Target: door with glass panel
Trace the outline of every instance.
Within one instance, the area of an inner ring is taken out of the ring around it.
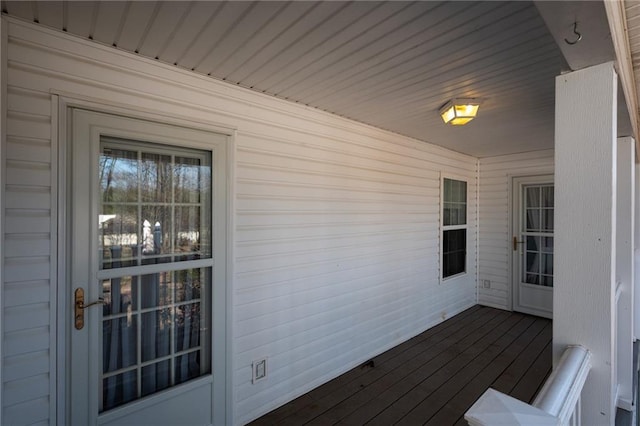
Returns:
[[[72,137],[70,153],[70,281],[69,296],[70,300],[69,415],[71,424],[151,424],[155,423],[200,424],[224,423],[225,375],[225,237],[226,229],[225,136],[197,130],[81,110],[72,110]]]
[[[553,294],[554,278],[553,273],[554,251],[554,193],[553,176],[515,177],[513,183],[513,237],[512,241],[513,263],[513,310],[550,318],[553,312]]]

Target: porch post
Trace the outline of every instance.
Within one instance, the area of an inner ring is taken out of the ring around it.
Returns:
[[[582,424],[593,425],[613,424],[615,419],[615,359],[614,355],[615,333],[614,301],[615,297],[616,211],[616,153],[617,78],[613,62],[609,62],[556,77],[555,147],[555,248],[553,342],[553,358],[556,365],[567,344],[580,344],[591,351],[593,367],[584,386],[582,396]]]
[[[628,411],[632,411],[633,395],[632,386],[633,358],[633,340],[634,262],[634,240],[635,154],[635,141],[631,136],[617,139],[617,174],[616,237],[617,241],[616,254],[616,317],[617,331],[616,342],[617,382],[618,386],[617,399],[617,406]]]
[[[3,403],[4,399],[3,395],[4,381],[3,369],[4,363],[4,302],[4,257],[5,235],[4,222],[5,214],[4,209],[6,173],[6,145],[7,123],[7,52],[8,34],[7,23],[4,17],[0,17],[0,424],[4,423],[3,410]]]
[[[633,326],[634,340],[640,339],[640,164],[635,164],[635,196],[635,205],[634,220],[635,223],[634,236],[634,289]]]

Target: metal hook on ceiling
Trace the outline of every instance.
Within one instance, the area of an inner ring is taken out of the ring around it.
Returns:
[[[564,40],[567,44],[571,45],[575,45],[577,43],[582,39],[582,35],[581,33],[577,31],[577,20],[575,23],[574,21],[573,32],[577,37],[577,39],[573,41],[569,41],[566,37]]]

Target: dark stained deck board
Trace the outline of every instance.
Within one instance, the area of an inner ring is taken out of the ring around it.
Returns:
[[[405,371],[410,372],[419,367],[426,361],[435,357],[444,351],[451,350],[452,345],[462,337],[473,333],[474,329],[483,326],[479,324],[469,324],[469,320],[463,320],[440,330],[436,330],[425,339],[420,340],[418,344],[413,345],[384,362],[377,357],[373,359],[375,368],[365,368],[366,372],[355,380],[343,382],[341,386],[330,393],[322,392],[318,398],[310,405],[288,417],[278,420],[278,424],[284,426],[305,424],[327,411],[339,409],[345,406],[344,401],[349,399],[348,407],[353,405],[358,399],[367,398],[362,392],[372,392],[371,384],[376,382],[382,377],[386,377],[391,370],[396,372],[391,376],[400,379],[408,373],[401,373]],[[506,314],[503,312],[493,310],[479,313],[472,318],[480,322],[489,321]],[[309,394],[319,394],[314,390]]]
[[[528,402],[532,400],[551,370],[551,321],[522,314],[508,312],[486,307],[476,306],[373,358],[373,366],[359,366],[256,420],[251,425],[328,425],[395,424],[466,425],[462,415],[487,388],[491,387]]]
[[[508,329],[511,323],[510,319],[516,318],[521,319],[521,315],[504,312],[504,315],[497,316],[494,321],[488,322],[467,338],[454,346],[456,350],[440,358],[438,363],[433,365],[426,365],[415,374],[399,383],[397,387],[391,389],[390,398],[395,398],[394,402],[373,418],[368,424],[375,425],[390,425],[400,421],[407,414],[434,392],[435,392],[469,362],[488,347],[494,340]]]
[[[447,343],[451,335],[459,335],[455,333],[463,333],[468,325],[463,316],[460,321],[453,321],[458,317],[453,317],[451,323],[439,330],[433,328],[421,334],[419,339],[411,339],[396,347],[372,359],[374,365],[379,367],[376,372],[371,371],[364,366],[359,369],[361,373],[357,379],[357,386],[367,385],[411,359],[414,358],[420,354],[424,356],[425,348],[448,348]],[[333,394],[337,391],[343,388],[346,382],[342,380],[342,383],[336,383],[334,390],[328,387],[327,392],[320,393],[316,393],[317,397]],[[482,314],[482,317],[486,319],[494,314],[490,313],[489,315]]]
[[[403,417],[401,423],[406,424],[417,424],[427,422],[438,413],[453,397],[486,368],[490,367],[493,360],[515,340],[520,335],[529,328],[534,321],[531,317],[524,317],[513,325],[502,334],[494,333],[495,339],[479,352],[476,357],[471,360],[462,368],[431,393],[430,395]]]
[[[514,389],[518,384],[522,378],[533,364],[540,356],[547,344],[551,343],[551,333],[552,329],[550,321],[544,331],[535,337],[524,353],[511,363],[505,371],[491,386],[493,388],[503,393],[513,396]]]
[[[457,332],[468,325],[468,317],[481,319],[491,315],[496,315],[496,312],[479,312],[481,307],[476,305],[413,338],[408,340],[373,358],[374,364],[379,370],[383,365],[387,369],[393,368],[404,361],[411,352],[424,345],[433,345],[444,339],[449,335]],[[298,411],[316,411],[320,409],[316,402],[332,396],[337,392],[344,391],[344,387],[352,384],[364,375],[371,372],[371,367],[361,366],[355,368],[299,397],[251,423],[253,426],[283,424],[286,418],[291,425],[297,418],[302,421],[301,415],[290,417]],[[355,383],[359,387],[361,383]]]
[[[551,359],[552,355],[552,345],[549,341],[542,351],[541,354],[527,371],[510,394],[512,396],[523,401],[532,401],[540,388],[540,384],[536,385],[535,377],[544,377],[548,376],[551,370],[551,365],[545,362],[547,359]]]
[[[404,388],[418,377],[422,377],[432,371],[436,371],[450,359],[453,353],[458,353],[474,343],[479,329],[488,330],[491,324],[498,324],[507,313],[500,313],[486,320],[484,324],[482,319],[475,325],[461,328],[457,333],[450,335],[445,339],[430,347],[425,347],[423,352],[411,356],[408,361],[398,366],[395,370],[373,383],[369,383],[365,388],[319,416],[308,424],[313,425],[333,424],[349,414],[359,407],[375,398],[379,395],[392,389],[392,394],[395,400],[398,394],[395,390],[399,387]],[[380,403],[376,401],[374,407],[378,407]],[[357,424],[364,424],[360,420]]]
[[[493,360],[491,364],[486,367],[476,376],[469,382],[438,411],[426,424],[435,426],[445,424],[443,423],[461,413],[465,413],[482,394],[506,369],[529,345],[534,338],[545,330],[545,325],[549,324],[548,320],[539,318],[535,318],[530,326],[521,334]],[[455,425],[462,424],[466,424],[461,415]]]

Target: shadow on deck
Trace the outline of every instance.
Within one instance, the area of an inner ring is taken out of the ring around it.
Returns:
[[[252,422],[251,426],[266,425],[390,425],[394,424],[417,425],[466,425],[463,415],[487,388],[491,387],[526,402],[531,402],[551,370],[551,345],[552,329],[550,320],[481,306],[475,306],[405,342]]]

